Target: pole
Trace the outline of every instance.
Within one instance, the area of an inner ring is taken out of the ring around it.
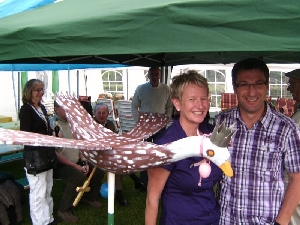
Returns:
[[[77,76],[77,99],[79,96],[79,70],[78,69],[76,74]]]
[[[69,94],[71,94],[71,87],[70,74],[70,66],[68,63],[68,84]]]
[[[21,106],[21,93],[20,95],[21,91],[21,81],[20,72],[18,72],[18,85],[17,90],[18,88],[18,95],[17,93],[18,98],[16,111],[17,115],[17,120],[19,120],[19,110]]]
[[[108,179],[108,225],[114,225],[114,204],[115,186],[115,174],[110,172],[109,171],[107,175]]]
[[[16,96],[16,92],[14,79],[13,68],[12,70],[12,78],[13,88],[15,103],[15,107],[18,120],[19,118],[18,113],[19,109],[18,111],[18,105],[17,101],[18,101],[19,101],[20,98],[17,98],[19,99],[17,100]],[[19,77],[20,75],[18,71],[18,73],[18,80],[19,82]],[[19,94],[18,94],[18,97],[21,95]],[[19,90],[18,90],[19,92],[21,91]]]

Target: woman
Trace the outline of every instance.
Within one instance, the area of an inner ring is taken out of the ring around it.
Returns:
[[[145,225],[155,225],[156,223],[160,198],[162,206],[162,212],[160,220],[160,224],[165,225],[199,225],[212,224],[217,225],[219,221],[220,213],[218,204],[214,194],[213,186],[219,181],[222,175],[221,169],[210,161],[211,173],[208,178],[201,178],[201,185],[198,185],[199,177],[198,166],[190,166],[204,159],[200,157],[191,157],[165,166],[148,170],[149,181],[148,184],[148,190],[146,202],[145,221]],[[209,92],[207,80],[195,71],[188,71],[188,73],[177,76],[172,79],[171,90],[171,97],[174,106],[179,113],[179,116],[175,117],[171,126],[153,141],[157,144],[163,144],[175,141],[190,136],[194,136],[212,133],[213,126],[204,121],[210,106]]]
[[[30,213],[33,225],[45,225],[53,223],[53,201],[51,194],[53,183],[53,168],[56,164],[57,160],[55,152],[55,148],[51,147],[28,146],[24,146],[24,156],[23,154],[26,174],[30,187],[29,201],[30,203]],[[47,113],[45,107],[41,103],[44,92],[44,84],[41,80],[35,79],[30,79],[25,85],[22,96],[23,105],[20,110],[20,130],[24,131],[50,135],[52,135],[49,124]]]

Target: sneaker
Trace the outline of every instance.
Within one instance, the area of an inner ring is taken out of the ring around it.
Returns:
[[[64,222],[71,223],[75,223],[79,221],[79,218],[76,216],[70,211],[63,212],[59,211],[58,210],[57,216],[63,220]]]
[[[85,199],[81,199],[82,202],[89,205],[90,207],[95,208],[101,208],[102,206],[102,204],[98,201],[90,201]]]

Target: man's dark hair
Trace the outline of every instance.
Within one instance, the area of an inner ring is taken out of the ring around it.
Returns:
[[[160,70],[160,68],[158,67],[150,67],[148,71],[148,75],[152,73],[153,70]]]
[[[257,58],[248,58],[246,59],[245,59],[236,63],[233,67],[232,72],[232,83],[233,85],[236,83],[237,75],[241,70],[248,70],[257,69],[262,71],[263,72],[267,82],[269,82],[269,70],[265,62]]]

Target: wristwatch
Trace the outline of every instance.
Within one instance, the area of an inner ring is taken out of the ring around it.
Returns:
[[[281,224],[275,221],[274,225],[279,225]]]

